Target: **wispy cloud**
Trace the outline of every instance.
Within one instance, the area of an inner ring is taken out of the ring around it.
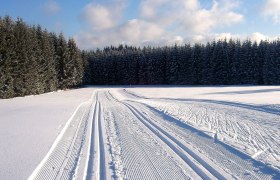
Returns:
[[[276,24],[280,24],[280,1],[278,0],[266,0],[266,4],[265,2],[263,9],[263,14],[267,17],[272,18],[273,22]]]
[[[52,0],[48,0],[43,6],[44,12],[48,15],[53,15],[59,12],[60,11],[60,7],[56,1]]]
[[[187,41],[196,41],[208,38],[209,34],[213,34],[213,30],[216,28],[230,26],[244,21],[244,16],[241,14],[234,11],[240,5],[234,0],[219,0],[213,1],[210,8],[203,8],[198,0],[141,0],[138,9],[138,16],[134,19],[123,22],[122,16],[129,1],[109,0],[108,4],[101,4],[91,3],[86,6],[81,15],[81,19],[91,28],[82,30],[76,37],[79,45],[83,48],[95,48],[113,44],[114,45],[122,43],[132,44],[138,46],[150,44],[157,45],[162,45],[178,43],[183,43]]]

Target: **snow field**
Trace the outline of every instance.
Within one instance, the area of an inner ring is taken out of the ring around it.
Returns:
[[[278,112],[275,110],[268,111],[267,109],[262,109],[260,105],[248,105],[236,102],[199,99],[182,99],[146,98],[138,98],[141,97],[125,89],[123,93],[128,94],[128,98],[135,99],[151,106],[173,117],[214,137],[215,136],[220,140],[230,145],[247,154],[253,158],[261,161],[277,169],[280,169],[279,163],[280,161],[280,120]]]
[[[20,179],[27,179],[41,161],[46,155],[57,137],[79,104],[88,100],[92,95],[94,88],[81,88],[81,89],[62,91],[48,93],[40,95],[14,98],[12,99],[0,99],[0,156],[1,160],[0,165],[0,175],[1,179],[17,180]]]
[[[264,157],[265,152],[249,156],[243,152],[242,146],[249,148],[253,145],[248,143],[245,135],[258,140],[258,136],[253,133],[253,129],[248,131],[242,130],[253,127],[258,133],[263,125],[270,125],[278,119],[271,119],[264,124],[261,119],[264,112],[254,112],[256,120],[251,120],[245,110],[238,107],[229,107],[222,105],[209,104],[210,102],[174,100],[161,98],[148,98],[123,89],[101,89],[94,92],[93,98],[81,105],[71,122],[72,126],[68,126],[51,154],[39,169],[35,179],[52,178],[67,179],[72,178],[81,179],[273,179],[280,176],[275,164],[259,161],[258,157]],[[269,145],[277,144],[277,139],[264,136],[262,144]],[[240,113],[245,120],[236,119]],[[235,130],[233,135],[228,132]],[[68,141],[63,141],[66,136]],[[240,132],[235,129],[239,128]],[[53,156],[58,158],[50,158]]]
[[[274,100],[273,104],[258,100],[253,104],[253,99],[257,97],[253,92],[263,94],[274,95],[278,93],[277,87],[250,87],[226,88],[225,93],[218,88],[203,89],[204,94],[193,93],[193,88],[174,88],[175,93],[172,97],[172,88],[145,88],[108,88],[92,89],[86,92],[93,95],[79,105],[70,119],[66,122],[61,131],[45,156],[31,174],[29,179],[276,179],[280,178],[279,161],[279,131],[280,127],[279,118],[278,101]],[[233,101],[235,95],[244,93],[251,102],[245,102]],[[217,89],[222,96],[217,98],[208,95],[216,94]]]

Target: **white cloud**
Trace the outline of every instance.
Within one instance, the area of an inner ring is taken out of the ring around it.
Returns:
[[[100,5],[97,4],[97,5],[90,3],[92,4],[89,4],[85,7],[83,12],[82,17],[90,26],[92,29],[96,29],[101,30],[108,29],[114,27],[116,22],[115,23],[113,15],[110,11],[110,9],[104,6]]]
[[[273,38],[266,36],[265,35],[258,32],[254,32],[256,33],[252,33],[249,37],[252,41],[255,41],[259,43],[261,40],[268,40],[273,39]]]
[[[277,24],[280,24],[280,1],[278,0],[266,0],[266,4],[265,2],[263,9],[263,14],[268,17],[272,18],[273,22]]]
[[[248,38],[252,40],[253,41],[255,41],[259,43],[261,40],[265,41],[265,40],[269,41],[273,41],[279,39],[280,35],[280,34],[275,36],[271,36],[265,35],[259,32],[255,32],[251,34]]]
[[[121,34],[123,39],[127,41],[129,40],[135,43],[136,43],[142,40],[146,41],[147,40],[151,40],[159,38],[164,32],[164,31],[161,27],[154,23],[149,22],[142,20],[136,19],[132,19],[134,20],[129,20],[127,23],[120,27],[119,32],[119,34]]]
[[[56,1],[52,0],[48,0],[44,5],[43,7],[44,11],[47,15],[53,15],[59,12],[60,11],[60,7]]]
[[[234,12],[233,10],[237,5],[236,1],[223,0],[217,1],[213,1],[211,9],[206,9],[201,6],[199,0],[178,0],[174,2],[173,0],[143,0],[140,6],[140,12],[143,18],[149,21],[152,21],[166,27],[175,25],[177,30],[186,33],[202,33],[211,32],[214,28],[218,27],[229,26],[233,24],[241,22],[244,18],[243,15]]]
[[[235,39],[240,37],[237,35],[233,35],[230,33],[218,33],[220,34],[215,34],[214,36],[216,41],[217,40],[222,40],[227,39],[227,40],[231,39]]]
[[[264,41],[266,40],[271,41],[276,40],[280,37],[278,36],[268,36],[263,34],[259,32],[253,32],[255,33],[247,34],[248,35],[242,34],[223,33],[212,33],[201,35],[190,36],[189,38],[184,39],[184,42],[191,42],[189,41],[196,43],[203,43],[210,42],[214,40],[225,40],[223,39],[230,40],[228,39],[238,40],[236,39],[243,41],[250,39],[251,41],[259,43],[263,40]]]
[[[80,46],[81,46],[86,49],[94,47],[102,47],[110,45],[117,45],[122,43],[140,46],[144,43],[155,41],[160,38],[163,34],[164,32],[165,31],[155,24],[150,23],[142,20],[134,19],[125,23],[120,26],[115,27],[114,29],[103,30],[104,34],[105,35],[100,35],[101,32],[97,31],[93,32],[83,32],[78,34],[75,38]]]
[[[183,44],[184,39],[180,36],[176,36],[174,39],[174,42],[171,44],[175,44],[173,43],[178,44],[180,44],[178,45]]]
[[[238,39],[242,39],[243,37],[241,35],[228,33],[209,33],[207,34],[203,34],[191,36],[187,37],[189,38],[184,39],[184,42],[187,43],[191,42],[194,43],[204,43],[211,42],[215,40],[221,40]]]
[[[214,29],[226,26],[230,26],[234,24],[242,22],[244,19],[243,15],[235,12],[234,9],[239,5],[233,0],[217,0],[212,2],[212,6],[207,9],[202,7],[199,0],[141,0],[139,6],[137,18],[131,20],[123,21],[122,16],[126,6],[125,1],[117,0],[109,0],[108,4],[102,4],[89,3],[84,9],[80,18],[90,26],[90,30],[83,30],[80,36],[76,36],[79,45],[83,48],[91,48],[102,47],[106,45],[125,43],[135,45],[143,45],[164,43],[161,45],[172,44],[179,44],[185,42],[186,40],[195,41],[205,38],[207,35],[212,33]],[[96,41],[94,42],[87,42],[89,41]]]

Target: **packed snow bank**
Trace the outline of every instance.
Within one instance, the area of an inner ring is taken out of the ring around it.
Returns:
[[[41,95],[22,97],[17,98],[0,100],[0,148],[1,146],[0,155],[1,162],[0,165],[0,175],[1,179],[27,179],[28,177],[48,152],[54,141],[79,104],[87,100],[91,97],[93,90],[92,88],[82,88],[82,89],[54,92]]]

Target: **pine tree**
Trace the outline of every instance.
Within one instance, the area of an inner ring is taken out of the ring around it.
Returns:
[[[69,79],[69,87],[71,87],[81,85],[83,78],[84,67],[82,58],[81,57],[81,53],[76,44],[74,40],[75,39],[69,39],[68,41],[69,57],[69,61],[65,64],[67,73],[66,71],[67,76]]]
[[[15,39],[14,32],[13,34],[15,24],[9,16],[7,16],[2,19],[0,17],[0,97],[6,98],[10,98],[14,96],[15,92],[14,91],[14,87],[13,70],[12,66],[14,57],[15,55],[15,47],[16,49],[15,43]]]
[[[67,63],[70,61],[69,52],[68,46],[63,34],[61,32],[57,40],[57,44],[56,57],[57,55],[56,62],[56,67],[58,83],[58,87],[63,89],[67,88],[70,84],[71,83],[69,79],[71,79],[71,76],[69,76],[69,72],[71,71],[71,66]]]

